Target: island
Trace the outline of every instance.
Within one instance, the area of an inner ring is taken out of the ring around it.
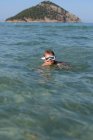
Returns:
[[[16,15],[5,20],[7,22],[64,22],[62,23],[69,22],[79,22],[81,21],[80,18],[73,14],[69,12],[63,8],[54,3],[50,1],[44,1],[42,2],[37,5],[32,7],[25,10],[24,10]]]

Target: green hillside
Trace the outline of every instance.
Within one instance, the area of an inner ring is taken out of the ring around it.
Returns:
[[[8,21],[16,21],[14,20],[19,21],[29,22],[34,21],[45,21],[46,19],[46,18],[52,21],[52,20],[64,22],[68,22],[73,21],[71,22],[76,22],[80,21],[80,19],[74,15],[70,14],[69,12],[62,8],[57,5],[56,4],[49,1],[45,1],[41,2],[41,3],[37,5],[27,9],[14,16],[7,19],[5,20]]]

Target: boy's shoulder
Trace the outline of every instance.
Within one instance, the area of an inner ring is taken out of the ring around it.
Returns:
[[[61,69],[70,69],[71,68],[70,64],[69,64],[65,62],[60,62],[56,61],[56,66]]]

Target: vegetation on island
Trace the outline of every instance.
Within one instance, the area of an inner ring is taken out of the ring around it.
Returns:
[[[21,12],[15,16],[11,17],[5,20],[8,21],[13,21],[15,20],[27,22],[35,21],[46,20],[46,18],[52,21],[52,20],[64,22],[79,22],[80,20],[79,18],[74,15],[71,14],[67,11],[54,3],[53,3],[49,1],[45,1],[41,2],[41,3],[37,5],[27,9]]]

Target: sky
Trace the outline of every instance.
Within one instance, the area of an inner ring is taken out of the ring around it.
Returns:
[[[51,0],[52,2],[57,4],[58,5],[62,7],[66,10],[74,14],[80,18],[82,22],[92,22],[93,24],[93,0]],[[36,5],[45,0],[0,0],[0,21],[15,15],[23,10]]]

